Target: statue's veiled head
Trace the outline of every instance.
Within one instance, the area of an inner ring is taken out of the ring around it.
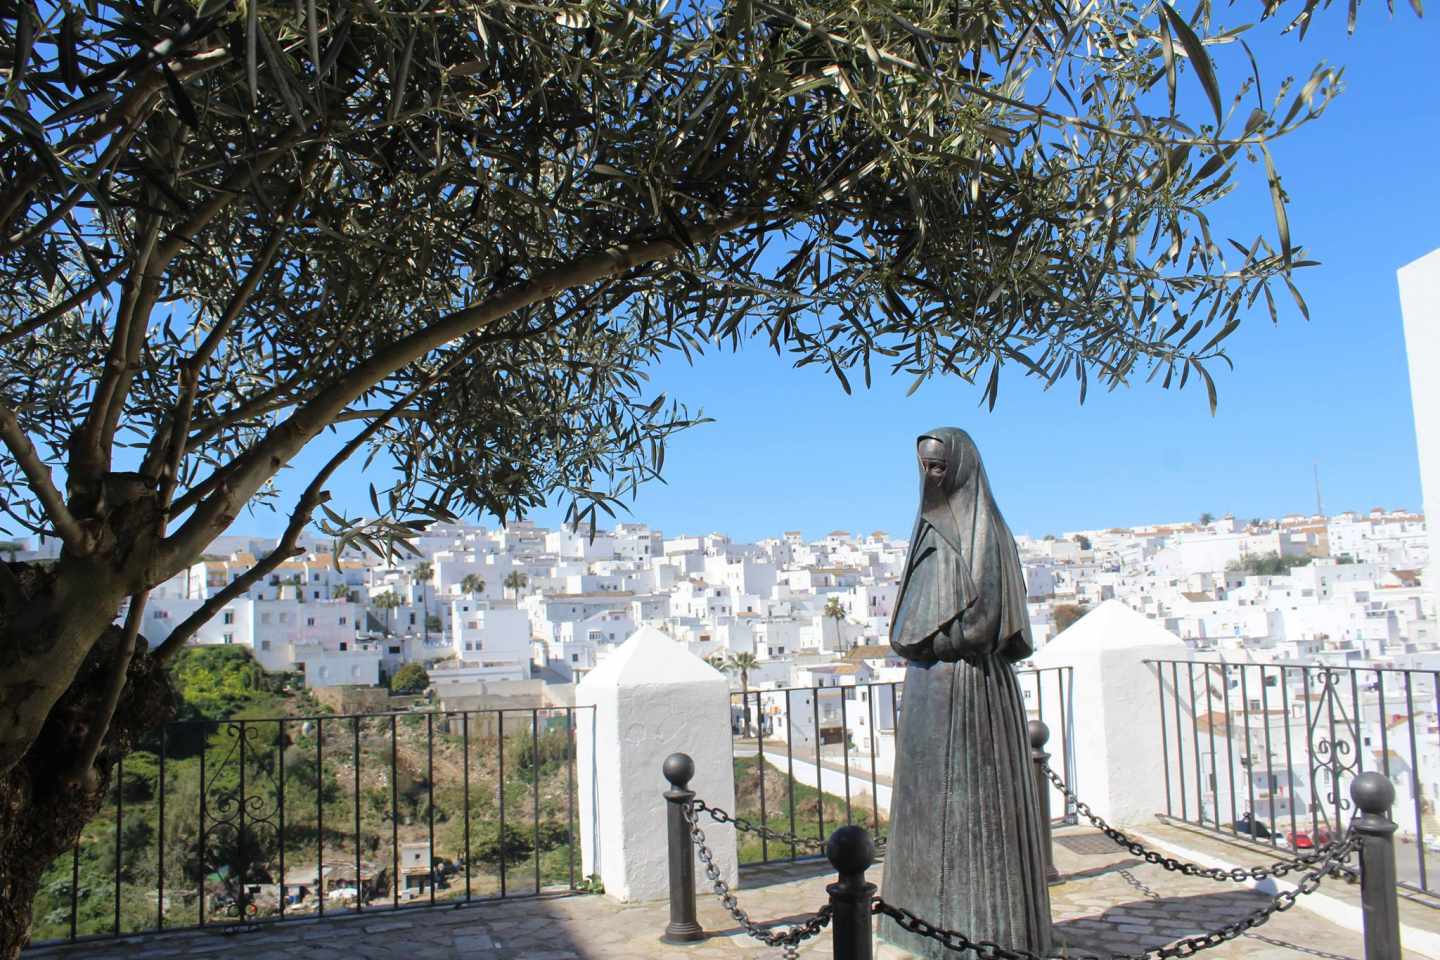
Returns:
[[[955,427],[940,427],[925,432],[917,438],[917,453],[922,481],[922,499],[927,502],[946,499],[967,485],[974,476],[979,466],[978,452],[973,441],[965,431]]]

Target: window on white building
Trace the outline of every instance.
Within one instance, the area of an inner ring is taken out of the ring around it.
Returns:
[[[346,625],[348,618],[345,616],[340,616],[338,619],[338,625]]]
[[[312,617],[307,617],[307,626],[312,627],[316,625],[315,617],[311,616]]]
[[[228,644],[233,643],[233,633],[228,632],[223,634],[223,643]]]
[[[267,640],[263,640],[261,643],[261,647],[262,651],[269,651],[271,648],[271,641]]]
[[[234,615],[234,611],[226,610],[223,615],[223,623],[226,625],[233,625],[235,621]]]
[[[341,652],[348,650],[348,643],[344,641],[340,641],[338,647]]]

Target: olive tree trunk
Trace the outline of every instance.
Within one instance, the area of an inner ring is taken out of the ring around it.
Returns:
[[[138,738],[171,716],[175,696],[163,668],[149,654],[141,637],[126,674],[125,684],[90,775],[76,781],[76,765],[92,723],[100,716],[123,641],[123,631],[112,622],[124,593],[104,590],[104,581],[66,582],[76,573],[61,564],[10,564],[27,602],[24,610],[0,607],[0,716],[11,735],[5,749],[17,756],[0,775],[0,960],[16,960],[29,938],[33,907],[43,874],[50,863],[73,847],[83,828],[103,805],[115,761],[131,750]],[[78,667],[65,669],[66,651],[78,645],[83,649]],[[45,688],[57,676],[72,677],[56,698]],[[54,657],[45,671],[37,667],[49,652]],[[92,629],[88,642],[76,633]],[[28,744],[19,740],[29,730]]]

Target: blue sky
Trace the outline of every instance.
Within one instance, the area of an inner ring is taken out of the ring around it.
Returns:
[[[1294,236],[1321,265],[1300,274],[1311,320],[1284,306],[1277,326],[1260,305],[1226,344],[1237,369],[1214,368],[1221,405],[1213,418],[1199,382],[1180,392],[1143,384],[1110,395],[1092,389],[1083,407],[1072,384],[1045,390],[1017,372],[1005,378],[993,413],[979,404],[981,390],[958,381],[934,381],[907,399],[908,378],[877,380],[875,388],[847,397],[829,376],[756,349],[701,357],[692,368],[678,355],[654,370],[654,384],[716,420],[678,437],[667,451],[666,482],[644,488],[632,506],[633,517],[671,533],[721,531],[746,541],[794,529],[818,536],[836,528],[906,534],[914,515],[917,487],[912,445],[916,433],[939,424],[965,427],[976,438],[1002,510],[1017,534],[1193,519],[1205,511],[1248,518],[1314,509],[1313,465],[1318,463],[1326,510],[1422,506],[1395,270],[1440,246],[1440,85],[1434,64],[1440,45],[1440,23],[1416,18],[1403,0],[1393,19],[1378,0],[1368,0],[1353,38],[1345,35],[1343,5],[1321,13],[1303,43],[1268,23],[1250,32],[1267,92],[1289,73],[1303,78],[1318,60],[1345,66],[1345,91],[1322,118],[1275,146]],[[1269,196],[1260,167],[1241,164],[1241,186],[1211,216],[1218,234],[1246,238],[1274,232]],[[337,500],[357,514],[368,510],[367,482],[356,463],[331,484]],[[279,533],[285,517],[264,510],[238,518],[233,532]],[[284,502],[292,502],[305,480],[288,470]],[[1221,83],[1231,91],[1241,75],[1225,69]],[[321,460],[314,449],[298,461],[301,468]],[[557,512],[536,515],[540,522],[557,523]]]

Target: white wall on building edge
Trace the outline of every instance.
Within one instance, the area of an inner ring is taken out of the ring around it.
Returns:
[[[730,693],[727,678],[658,630],[644,626],[579,682],[576,691],[582,867],[586,876],[599,875],[607,895],[623,901],[657,900],[669,896],[664,761],[671,753],[685,752],[695,760],[696,772],[690,788],[708,802],[729,809],[734,803],[734,772],[730,738]],[[731,825],[706,823],[705,836],[724,878],[734,886],[738,879],[735,834]],[[697,889],[705,889],[704,872],[696,867]]]
[[[1423,499],[1430,547],[1429,568],[1440,574],[1440,507],[1440,377],[1435,376],[1440,364],[1440,250],[1436,250],[1397,271],[1407,357]],[[1430,589],[1440,596],[1440,576],[1434,576]]]
[[[1073,671],[1071,708],[1074,724],[1071,789],[1099,815],[1114,824],[1144,822],[1165,809],[1165,770],[1155,669],[1144,660],[1190,660],[1190,650],[1180,639],[1122,603],[1112,599],[1099,605],[1041,649],[1031,660],[1036,668],[1070,667]],[[1052,730],[1050,753],[1059,754],[1059,731]]]

